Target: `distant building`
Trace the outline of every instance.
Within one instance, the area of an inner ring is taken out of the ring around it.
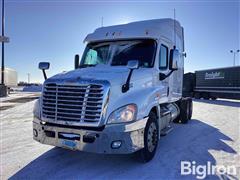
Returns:
[[[4,71],[4,81],[5,85],[9,87],[13,87],[17,86],[18,78],[17,73],[18,72],[13,69],[9,68],[5,68]],[[1,80],[1,73],[0,74],[0,82]],[[1,72],[1,68],[0,67],[0,72]]]

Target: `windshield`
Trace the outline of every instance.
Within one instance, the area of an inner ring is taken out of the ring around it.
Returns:
[[[109,64],[113,66],[126,66],[129,60],[138,60],[139,62],[140,67],[151,67],[153,66],[155,50],[155,45],[156,45],[154,40],[135,40],[133,41],[120,41],[110,42],[100,43],[88,44],[81,61],[80,67],[83,67],[94,66],[98,64]]]

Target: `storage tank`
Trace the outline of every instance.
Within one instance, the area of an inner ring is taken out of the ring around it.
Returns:
[[[16,87],[17,85],[18,80],[17,77],[17,71],[16,71],[13,69],[9,68],[5,68],[4,71],[4,82],[7,87]],[[1,73],[0,74],[0,82],[1,80],[2,76],[1,78]],[[0,67],[0,73],[1,71],[1,69]]]

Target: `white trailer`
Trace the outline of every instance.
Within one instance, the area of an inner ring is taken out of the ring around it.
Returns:
[[[124,154],[137,152],[146,163],[153,158],[156,151],[160,135],[166,135],[170,128],[172,121],[186,123],[191,119],[192,109],[192,102],[190,98],[182,99],[182,86],[184,66],[184,44],[183,29],[178,21],[171,19],[146,20],[122,25],[98,28],[86,37],[85,41],[87,44],[80,63],[78,54],[75,57],[75,70],[58,74],[45,80],[41,98],[36,103],[34,109],[33,132],[33,138],[40,143],[76,150],[99,153],[116,154]],[[46,76],[45,70],[49,68],[49,63],[43,61],[38,67],[43,70],[45,78]]]
[[[17,71],[13,69],[9,68],[4,68],[4,82],[7,87],[16,87],[18,82],[18,80]],[[0,81],[2,77],[1,78],[1,73],[0,74]],[[0,73],[1,71],[1,69],[0,67]]]

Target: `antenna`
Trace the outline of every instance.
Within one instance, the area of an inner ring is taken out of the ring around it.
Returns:
[[[176,20],[175,7],[174,10],[174,50],[176,47]]]

